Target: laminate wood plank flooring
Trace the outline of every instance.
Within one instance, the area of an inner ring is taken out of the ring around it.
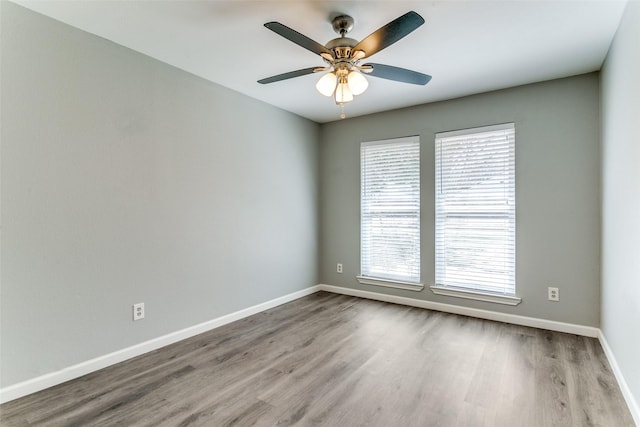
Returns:
[[[633,426],[634,424],[599,342],[595,339],[339,295],[322,291],[71,381],[0,406],[0,426],[382,426],[524,426]]]

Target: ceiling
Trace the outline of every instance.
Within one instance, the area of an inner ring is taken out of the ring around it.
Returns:
[[[412,9],[423,16],[426,23],[397,43],[371,57],[370,61],[415,70],[434,77],[425,87],[368,77],[369,89],[344,107],[347,117],[351,117],[599,70],[621,19],[627,0],[588,0],[416,1],[220,0],[199,1],[187,0],[160,1],[104,0],[37,1],[13,0],[18,4],[162,61],[218,84],[320,123],[339,120],[340,109],[332,100],[319,94],[314,87],[319,75],[309,75],[262,86],[255,81],[265,77],[303,68],[325,65],[319,57],[265,28],[263,24],[270,21],[278,21],[323,44],[337,36],[331,28],[330,19],[337,13],[347,13],[355,19],[355,26],[348,36],[360,40],[390,21]]]

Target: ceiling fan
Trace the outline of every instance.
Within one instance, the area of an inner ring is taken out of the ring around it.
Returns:
[[[343,15],[335,17],[332,21],[333,30],[341,36],[323,45],[292,29],[278,22],[267,22],[264,26],[296,44],[320,56],[327,65],[323,67],[311,67],[280,74],[259,80],[258,83],[266,84],[315,73],[326,72],[316,84],[317,91],[328,97],[333,96],[336,103],[342,107],[341,119],[345,117],[344,110],[344,103],[352,101],[354,96],[362,93],[368,88],[368,82],[362,73],[380,78],[418,85],[425,85],[431,80],[431,76],[414,71],[394,66],[372,63],[359,64],[362,60],[371,56],[401,39],[415,30],[426,21],[417,13],[410,11],[385,25],[360,41],[345,36],[353,27],[354,21],[351,16]]]

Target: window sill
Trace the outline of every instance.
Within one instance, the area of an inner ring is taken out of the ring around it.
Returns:
[[[376,278],[361,276],[356,277],[360,284],[370,285],[400,289],[415,291],[421,291],[424,289],[424,285],[419,283],[415,283],[392,280]]]
[[[511,296],[478,291],[464,290],[449,287],[434,285],[430,286],[430,288],[433,293],[439,295],[449,296],[469,299],[495,303],[507,305],[515,306],[521,303],[521,298],[515,296]]]

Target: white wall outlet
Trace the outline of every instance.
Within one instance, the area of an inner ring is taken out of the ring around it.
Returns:
[[[559,301],[559,288],[555,287],[548,287],[548,300],[551,301]]]
[[[342,263],[337,263],[337,273],[343,273],[343,267]]]
[[[137,303],[133,305],[133,319],[134,321],[144,319],[145,315],[144,303]]]

